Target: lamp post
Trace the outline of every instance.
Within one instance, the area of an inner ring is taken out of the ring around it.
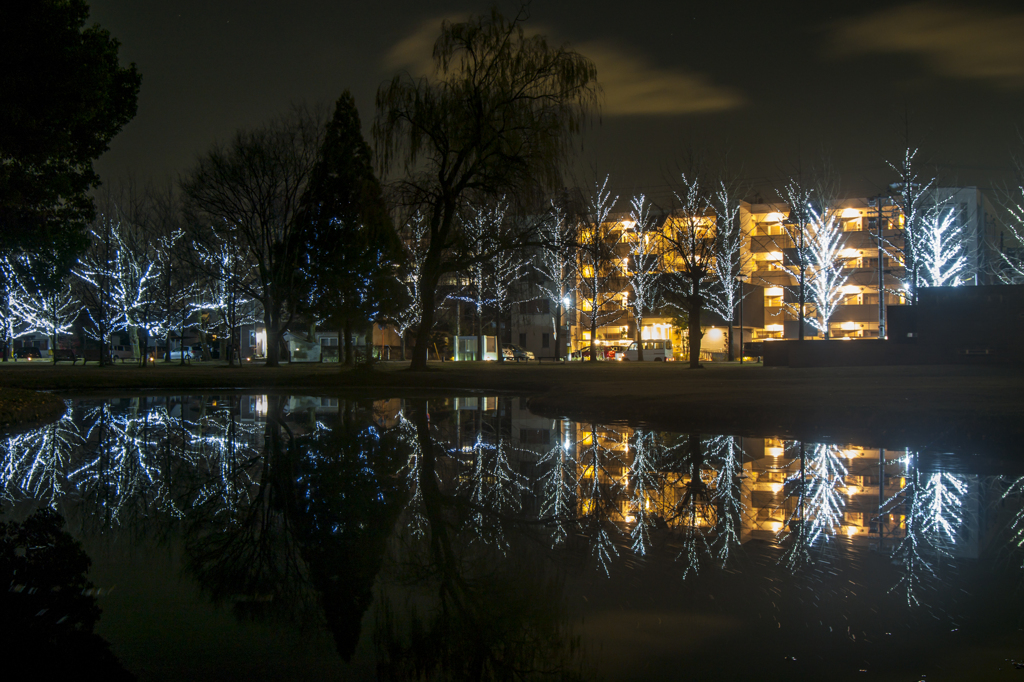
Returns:
[[[743,285],[746,276],[742,274],[736,276],[736,278],[739,283],[740,296],[739,297],[739,347],[740,365],[744,364],[744,355],[743,348],[744,338],[743,313],[745,294]]]
[[[798,328],[798,341],[804,341],[805,300],[805,279],[806,271],[804,247],[806,220],[804,214],[806,207],[790,208],[790,215],[784,220],[785,225],[799,227],[799,238],[797,249],[799,272],[799,299]]]

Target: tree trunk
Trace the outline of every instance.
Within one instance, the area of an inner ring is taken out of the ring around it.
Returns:
[[[637,344],[637,355],[638,361],[644,361],[643,347],[642,342],[642,315],[636,315],[636,325],[635,340]]]
[[[700,353],[702,336],[701,323],[702,302],[699,297],[688,297],[690,305],[689,306],[688,317],[689,367],[693,369],[703,368],[700,362]]]
[[[476,307],[477,313],[476,320],[477,342],[477,355],[475,359],[479,361],[484,359],[484,339],[483,332],[482,307],[478,298]]]
[[[500,305],[496,309],[496,329],[497,355],[497,359],[499,363],[504,362],[503,343],[503,315]]]
[[[589,355],[589,361],[596,361],[596,331],[597,327],[596,320],[597,305],[595,299],[595,305],[591,311],[590,322],[591,333]]]
[[[279,344],[280,340],[278,331],[276,324],[275,316],[270,309],[265,309],[264,319],[266,327],[266,367],[280,367],[280,348]]]
[[[367,328],[365,334],[365,352],[364,365],[368,368],[372,367],[374,363],[373,353],[375,346],[373,342],[373,333],[374,323],[371,322]],[[382,342],[383,340],[383,332],[382,334]]]
[[[733,350],[734,332],[734,327],[731,315],[728,323],[727,352],[728,352],[727,359],[731,362],[736,358]]]
[[[560,297],[556,307],[553,341],[553,357],[559,360],[562,353],[560,344],[561,340],[561,330],[562,310],[561,299]]]
[[[345,339],[345,358],[344,365],[350,367],[354,365],[354,352],[353,341],[352,324],[350,319],[346,319],[343,328],[343,332]]]
[[[435,308],[434,304],[437,286],[440,278],[440,255],[428,253],[421,273],[420,288],[421,318],[416,335],[416,344],[413,350],[413,357],[409,370],[420,371],[427,369],[427,360],[430,343],[430,335],[433,328],[435,316]]]

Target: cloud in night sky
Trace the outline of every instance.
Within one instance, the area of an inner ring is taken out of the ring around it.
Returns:
[[[744,104],[744,98],[733,90],[713,84],[704,76],[682,70],[657,67],[642,56],[628,53],[618,47],[598,42],[586,42],[574,48],[594,61],[605,97],[601,113],[606,116],[682,114],[719,111],[736,108]],[[431,58],[433,45],[439,33],[441,18],[422,22],[414,32],[394,45],[386,56],[385,67],[392,69],[405,69],[415,76],[427,76],[432,72],[433,64]],[[450,17],[452,21],[462,17]]]
[[[1001,88],[1018,89],[1024,86],[1024,13],[1005,14],[979,8],[959,7],[923,2],[883,10],[849,21],[836,30],[836,50],[841,54],[883,53],[903,53],[917,56],[936,74],[953,78],[984,81]]]

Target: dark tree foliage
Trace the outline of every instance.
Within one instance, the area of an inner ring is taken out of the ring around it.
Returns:
[[[345,330],[347,365],[352,361],[351,328],[382,321],[397,313],[403,305],[404,289],[395,277],[396,267],[403,257],[402,247],[389,216],[379,183],[373,172],[370,150],[362,135],[360,121],[353,97],[346,90],[338,101],[301,203],[296,236],[300,242],[301,266],[306,285],[302,289],[307,298],[305,303],[313,315]]]
[[[527,35],[523,28],[524,12],[511,21],[495,10],[489,15],[476,17],[460,23],[444,22],[433,50],[434,72],[431,78],[417,79],[401,74],[378,90],[373,135],[382,172],[399,171],[404,175],[395,188],[404,203],[427,218],[427,249],[420,277],[421,319],[411,368],[425,369],[430,336],[434,326],[438,284],[444,274],[461,270],[468,264],[459,247],[464,243],[460,218],[468,202],[505,197],[522,208],[544,191],[561,186],[561,171],[574,135],[579,132],[598,101],[597,70],[590,60],[566,47],[551,47],[543,36]]]
[[[11,667],[15,658],[37,679],[63,679],[68,678],[118,680],[134,680],[134,676],[124,670],[110,650],[107,642],[92,632],[100,616],[92,584],[86,578],[91,562],[79,543],[63,530],[63,518],[48,509],[41,509],[23,522],[0,522],[0,583],[6,587],[0,594],[0,635]]]
[[[110,140],[134,117],[141,78],[134,65],[120,67],[118,57],[119,42],[97,25],[86,27],[89,8],[84,0],[34,0],[30,2],[5,2],[0,10],[0,124],[0,251],[23,249],[44,257],[55,277],[62,277],[88,242],[85,229],[95,212],[89,190],[100,183],[92,162],[107,150]]]

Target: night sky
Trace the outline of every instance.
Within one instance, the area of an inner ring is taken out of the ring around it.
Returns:
[[[600,118],[587,134],[576,179],[610,172],[618,192],[662,195],[691,151],[728,166],[766,194],[797,168],[807,170],[827,155],[850,196],[871,194],[892,180],[883,162],[899,157],[905,130],[943,183],[998,187],[1009,179],[1010,157],[1024,149],[1024,11],[1019,2],[913,3],[873,2],[619,2],[570,0],[532,3],[527,27],[558,43],[566,42],[595,61],[605,96]],[[214,140],[226,140],[238,128],[256,125],[300,101],[332,103],[346,87],[353,92],[368,136],[377,86],[401,69],[421,72],[442,19],[489,11],[490,3],[297,0],[290,2],[92,0],[92,17],[121,41],[122,62],[135,61],[143,76],[138,113],[96,165],[106,182],[131,174],[160,183],[178,177]],[[498,2],[508,16],[519,4]]]

